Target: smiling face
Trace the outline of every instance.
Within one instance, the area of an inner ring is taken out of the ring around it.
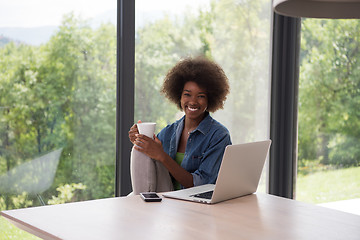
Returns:
[[[185,83],[182,93],[181,98],[181,106],[187,118],[200,121],[204,118],[203,117],[208,105],[208,99],[207,95],[206,90],[200,87],[197,83],[190,81]]]

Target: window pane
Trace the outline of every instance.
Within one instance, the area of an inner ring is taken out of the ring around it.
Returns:
[[[305,19],[302,24],[301,55],[299,101],[299,130],[297,196],[298,200],[338,207],[344,210],[351,208],[354,201],[343,201],[360,198],[360,119],[359,111],[360,107],[360,55],[359,49],[360,43],[360,20],[339,20]],[[360,208],[352,208],[360,214]]]
[[[190,56],[205,55],[212,58],[222,66],[230,81],[231,92],[224,108],[211,115],[217,120],[222,123],[230,130],[233,144],[266,139],[269,135],[269,73],[270,19],[270,1],[254,0],[244,1],[226,0],[214,1],[208,0],[196,1],[164,1],[158,0],[149,2],[145,0],[136,0],[136,69],[135,116],[134,120],[153,121],[157,122],[157,131],[184,115],[159,92],[164,76],[171,67],[183,57]],[[263,184],[262,190],[266,189]]]
[[[43,204],[53,204],[114,196],[115,160],[115,120],[116,98],[116,0],[94,1],[49,1],[41,0],[31,1],[13,0],[0,3],[0,154],[0,210],[37,206]]]

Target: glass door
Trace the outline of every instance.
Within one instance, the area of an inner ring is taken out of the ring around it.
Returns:
[[[298,171],[296,193],[296,199],[355,213],[360,214],[360,111],[360,30],[360,20],[341,20],[303,19],[301,34],[301,54],[299,97],[299,112]]]

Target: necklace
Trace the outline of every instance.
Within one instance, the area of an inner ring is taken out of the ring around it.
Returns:
[[[189,136],[191,132],[195,130],[193,129],[191,130],[190,130],[186,133],[188,133]]]
[[[194,127],[190,128],[189,128],[187,132],[188,135],[190,135],[192,131],[193,132],[196,128],[197,127],[193,128]]]

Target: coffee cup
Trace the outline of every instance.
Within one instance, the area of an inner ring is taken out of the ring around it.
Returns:
[[[139,133],[147,136],[151,138],[153,138],[155,132],[156,124],[157,123],[151,122],[145,122],[141,123],[137,123],[137,128],[138,126]]]

